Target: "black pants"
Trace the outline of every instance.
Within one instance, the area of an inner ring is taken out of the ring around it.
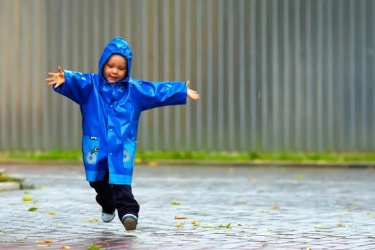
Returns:
[[[139,214],[140,207],[138,203],[134,198],[132,191],[131,185],[117,185],[108,183],[109,176],[108,171],[104,180],[93,182],[89,182],[91,187],[94,188],[97,194],[96,199],[97,203],[102,206],[103,212],[110,213],[117,209],[120,221],[125,214],[132,214],[138,217],[138,212]]]

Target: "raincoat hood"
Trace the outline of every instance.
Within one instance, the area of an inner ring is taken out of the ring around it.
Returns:
[[[127,71],[124,80],[127,82],[130,76],[130,73],[132,61],[132,51],[128,43],[121,37],[115,37],[107,44],[103,51],[99,61],[99,69],[98,67],[99,75],[103,78],[104,78],[103,73],[103,68],[108,59],[113,55],[120,55],[124,57],[125,57],[127,64]]]

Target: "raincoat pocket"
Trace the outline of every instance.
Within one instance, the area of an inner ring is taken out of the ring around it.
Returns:
[[[130,168],[132,169],[134,165],[135,154],[136,150],[136,142],[129,141],[125,141],[127,142],[124,142],[123,153],[123,167],[126,168]]]
[[[82,146],[83,156],[83,160],[85,164],[94,165],[96,165],[98,158],[99,151],[100,139],[97,137],[83,135],[82,138]]]

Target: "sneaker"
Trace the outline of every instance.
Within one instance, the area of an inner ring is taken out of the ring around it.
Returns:
[[[123,216],[122,221],[123,225],[125,226],[125,230],[129,231],[131,230],[135,230],[137,225],[137,221],[138,219],[135,215],[131,214],[127,214]]]
[[[101,218],[103,222],[109,223],[110,222],[114,219],[115,215],[115,211],[111,212],[113,213],[108,213],[102,212]]]

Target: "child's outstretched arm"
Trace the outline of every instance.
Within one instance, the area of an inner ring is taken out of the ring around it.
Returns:
[[[64,72],[60,66],[58,66],[57,70],[59,71],[56,73],[48,72],[48,75],[51,77],[44,80],[46,81],[48,85],[54,85],[54,88],[56,88],[63,84],[64,84],[65,80]]]
[[[53,85],[53,89],[54,91],[63,95],[69,98],[75,102],[79,104],[83,103],[89,96],[93,88],[93,74],[86,73],[86,74],[79,72],[64,70],[59,66],[57,67],[58,72],[56,73],[49,72],[48,75],[50,77],[45,79],[48,85]]]
[[[187,95],[190,99],[195,100],[199,100],[200,97],[198,92],[189,88],[190,81],[189,80],[186,82],[187,90]]]

